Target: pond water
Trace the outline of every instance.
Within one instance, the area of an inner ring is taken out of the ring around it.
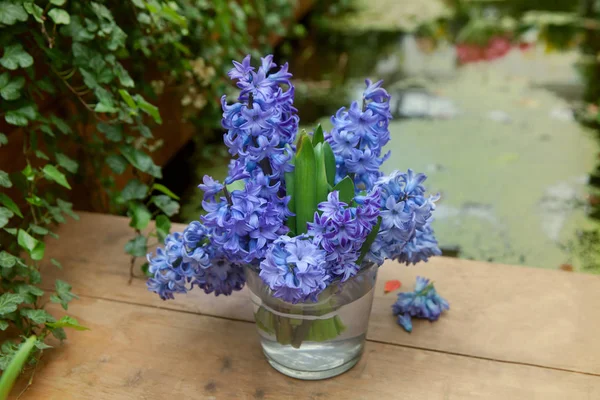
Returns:
[[[536,47],[525,52],[515,49],[501,60],[456,67],[454,47],[442,44],[435,51],[423,52],[415,37],[391,32],[357,35],[331,35],[296,44],[301,50],[289,62],[297,80],[297,103],[303,123],[310,129],[318,122],[329,128],[329,116],[338,108],[360,97],[362,78],[384,79],[393,99],[394,120],[390,126],[392,157],[383,165],[384,172],[410,168],[428,175],[427,185],[432,193],[442,193],[434,225],[441,246],[446,254],[465,258],[549,268],[571,265],[577,270],[597,271],[598,222],[590,217],[588,177],[598,163],[599,146],[595,134],[574,120],[571,101],[580,99],[581,85],[573,65],[576,60],[576,53],[547,53]],[[226,173],[224,152],[217,146],[211,152],[210,160],[197,168],[198,181],[206,173],[221,177]],[[183,219],[197,219],[201,194],[191,190],[184,200]]]

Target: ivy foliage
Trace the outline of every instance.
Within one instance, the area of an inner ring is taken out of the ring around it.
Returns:
[[[151,155],[163,142],[152,133],[165,119],[158,107],[160,97],[170,90],[179,98],[184,122],[204,127],[218,124],[220,113],[219,97],[231,89],[223,76],[231,60],[249,52],[256,56],[268,50],[272,34],[284,35],[294,4],[288,0],[170,0],[79,1],[71,0],[0,0],[0,147],[14,145],[22,150],[22,165],[16,170],[0,171],[0,330],[14,328],[15,338],[4,342],[0,348],[0,370],[4,368],[23,343],[22,338],[36,335],[36,350],[31,362],[49,345],[44,342],[51,334],[62,341],[66,337],[64,328],[84,330],[73,317],[66,315],[57,320],[44,309],[43,297],[67,310],[70,301],[77,298],[66,281],[42,282],[40,265],[61,268],[60,261],[47,258],[48,236],[61,240],[53,230],[69,218],[78,219],[69,200],[74,183],[91,182],[106,198],[105,210],[129,215],[132,237],[123,250],[134,260],[148,252],[149,239],[164,240],[179,209],[178,197],[161,182],[162,172]],[[125,175],[126,184],[117,184],[119,175]]]

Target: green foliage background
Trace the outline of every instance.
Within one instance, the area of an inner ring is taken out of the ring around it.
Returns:
[[[153,162],[152,154],[163,144],[153,136],[153,129],[163,122],[156,101],[164,91],[172,89],[180,93],[184,119],[202,129],[218,125],[220,114],[219,97],[232,89],[229,82],[223,79],[232,59],[238,59],[248,53],[258,56],[270,50],[269,37],[286,33],[294,5],[291,0],[176,0],[172,1],[150,0],[93,1],[65,0],[0,0],[0,118],[8,129],[0,133],[0,147],[14,140],[21,142],[25,168],[16,172],[0,171],[0,331],[10,330],[13,339],[3,342],[0,351],[0,369],[4,369],[26,336],[37,335],[33,363],[47,346],[45,340],[50,334],[61,340],[66,338],[64,328],[84,329],[69,315],[57,320],[45,310],[42,298],[61,305],[66,311],[70,301],[76,297],[68,283],[57,279],[51,292],[46,295],[39,270],[41,263],[62,267],[58,259],[47,260],[45,238],[51,236],[60,240],[52,230],[69,217],[77,219],[69,199],[72,182],[95,178],[107,194],[110,211],[127,214],[131,218],[132,238],[124,249],[133,259],[146,255],[150,238],[161,242],[171,229],[170,218],[179,211],[178,197],[156,179],[162,178],[161,168]],[[123,187],[117,187],[115,177],[130,171],[136,177]],[[145,235],[153,218],[156,226]]]

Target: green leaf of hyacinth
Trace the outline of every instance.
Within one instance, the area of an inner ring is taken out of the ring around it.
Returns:
[[[379,216],[376,224],[366,238],[361,248],[361,251],[359,257],[355,263],[360,266],[376,237],[379,232],[381,223],[381,218]]]
[[[290,172],[285,172],[284,177],[285,177],[286,191],[290,198],[288,205],[289,210],[295,215],[287,218],[286,225],[294,236],[296,234],[297,218],[296,220],[295,193],[295,170]],[[290,161],[291,165],[295,165],[295,159],[296,157],[295,153]]]
[[[29,356],[35,345],[37,339],[35,335],[33,335],[20,345],[17,352],[16,352],[0,378],[0,399],[7,399],[14,384],[14,383],[21,372]]]
[[[335,182],[336,168],[335,156],[331,147],[329,143],[323,141],[323,149],[325,165],[326,170],[327,180],[330,186],[333,186]]]
[[[328,184],[327,179],[325,162],[324,158],[323,143],[321,142],[316,145],[314,149],[315,155],[315,159],[316,173],[315,177],[316,195],[316,200],[317,204],[327,200],[328,190]]]
[[[313,138],[312,140],[313,146],[315,146],[320,143],[323,143],[324,141],[324,135],[323,130],[320,124],[319,124],[315,130],[313,134]]]
[[[305,134],[302,134],[298,144],[295,165],[295,179],[294,186],[296,217],[296,234],[300,235],[307,232],[307,222],[314,220],[314,213],[317,209],[316,194],[316,182],[315,178],[316,174],[315,152],[309,136]]]
[[[339,200],[349,205],[350,205],[354,197],[355,193],[354,189],[354,185],[350,177],[346,176],[346,177],[333,187],[333,191],[339,191]]]

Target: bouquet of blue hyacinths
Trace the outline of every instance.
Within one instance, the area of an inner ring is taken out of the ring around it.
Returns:
[[[232,157],[224,183],[205,175],[200,188],[204,193],[203,208],[206,213],[180,233],[173,233],[166,238],[164,246],[148,257],[150,277],[147,287],[164,299],[172,299],[175,293],[185,293],[196,285],[208,293],[228,295],[243,288],[251,270],[281,306],[317,302],[323,292],[334,286],[338,290],[368,266],[381,265],[387,258],[412,265],[440,253],[431,227],[432,215],[437,197],[425,197],[423,183],[426,175],[397,171],[384,177],[379,168],[389,156],[381,150],[389,140],[390,97],[380,82],[367,81],[361,102],[352,102],[349,109],[341,108],[331,119],[334,127],[328,133],[317,127],[312,134],[298,132],[299,117],[293,105],[294,90],[287,64],[278,68],[270,56],[262,58],[259,68],[254,68],[248,55],[242,62],[233,62],[234,67],[228,74],[240,90],[237,102],[230,104],[222,97],[224,140]],[[346,328],[337,316],[304,324],[289,318],[272,317],[260,307],[255,318],[260,328],[275,335],[279,343],[297,346],[305,340],[326,340],[340,334]],[[322,309],[323,315],[331,311],[326,304]]]

